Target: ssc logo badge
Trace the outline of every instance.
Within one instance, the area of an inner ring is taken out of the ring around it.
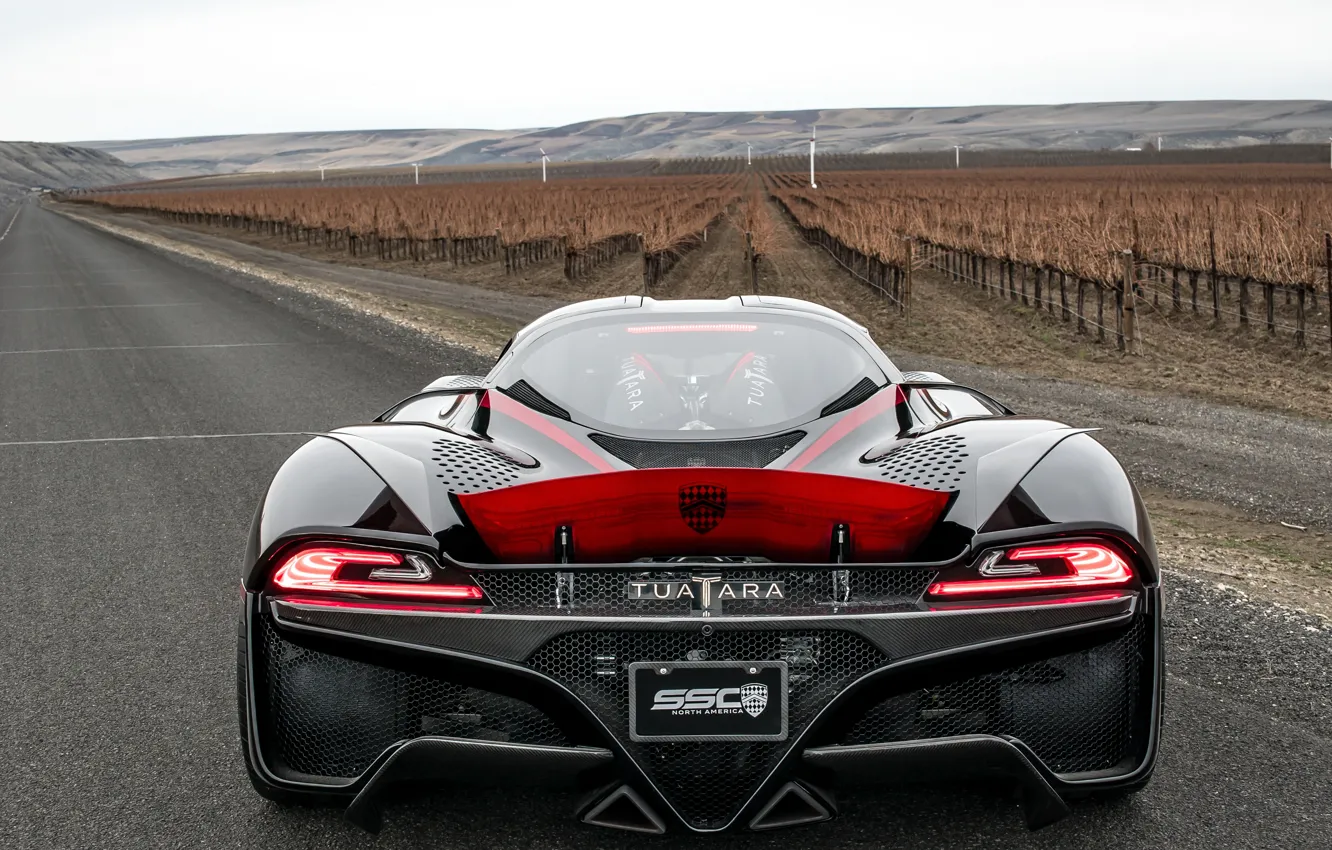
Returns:
[[[701,484],[682,487],[679,491],[679,511],[685,523],[698,534],[705,534],[714,529],[724,516],[726,509],[726,488],[721,486]]]
[[[768,687],[760,683],[752,683],[741,686],[741,706],[750,717],[757,718],[765,709],[768,702]]]

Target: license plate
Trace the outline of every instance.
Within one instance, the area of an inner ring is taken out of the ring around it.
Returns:
[[[630,701],[630,738],[635,741],[781,741],[787,738],[787,664],[779,661],[747,662],[717,661],[692,662],[637,662],[629,665]]]

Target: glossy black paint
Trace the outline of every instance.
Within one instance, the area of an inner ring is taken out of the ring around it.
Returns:
[[[1019,416],[979,392],[943,382],[909,382],[860,327],[824,308],[764,295],[718,302],[673,302],[660,307],[650,299],[629,296],[567,306],[517,333],[500,360],[521,357],[534,338],[592,311],[693,310],[704,314],[791,310],[840,326],[858,339],[891,382],[860,404],[799,425],[806,437],[768,466],[885,481],[885,459],[931,440],[949,439],[966,448],[956,463],[951,499],[934,530],[909,561],[915,565],[967,565],[989,547],[1073,537],[1109,539],[1131,555],[1141,582],[1126,592],[1131,617],[1146,617],[1154,637],[1143,690],[1153,697],[1139,719],[1142,746],[1132,771],[1088,780],[1055,776],[1018,741],[1010,745],[1042,780],[1062,799],[1092,790],[1131,789],[1145,783],[1154,766],[1161,717],[1160,564],[1143,502],[1118,461],[1086,431],[1043,419]],[[389,409],[372,423],[338,429],[302,445],[279,469],[256,511],[242,569],[246,596],[238,649],[238,696],[247,767],[257,789],[268,797],[346,804],[394,757],[391,749],[356,781],[339,786],[274,773],[264,756],[264,714],[255,703],[255,618],[274,610],[264,588],[271,570],[283,553],[305,541],[351,542],[426,553],[451,570],[522,569],[494,563],[436,472],[437,458],[479,446],[510,460],[512,485],[632,467],[598,447],[585,426],[534,411],[522,420],[486,406],[489,378],[445,378]],[[405,664],[465,675],[532,694],[583,732],[583,743],[614,752],[616,769],[659,813],[673,810],[591,709],[560,683],[520,665],[525,653],[546,638],[499,610],[483,618],[416,623],[406,616],[391,624],[371,612],[319,618],[280,617],[279,627],[322,649],[378,663]],[[1120,626],[1118,620],[1068,621],[1017,617],[997,631],[958,632],[925,611],[883,625],[860,618],[848,629],[877,629],[891,641],[893,663],[849,687],[825,708],[733,821],[744,825],[791,779],[802,775],[805,752],[828,743],[826,731],[890,688],[927,680],[941,670],[999,668],[1010,662],[1049,657],[1076,641],[1096,641]],[[604,628],[672,628],[656,618],[608,621]],[[770,616],[751,628],[794,629],[795,621]],[[866,404],[896,401],[877,416],[864,417]],[[526,629],[522,652],[515,652],[514,632]],[[903,654],[906,643],[921,650]]]

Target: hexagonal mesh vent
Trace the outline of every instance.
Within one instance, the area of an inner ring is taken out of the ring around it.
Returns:
[[[457,684],[445,679],[381,667],[301,647],[285,639],[266,616],[260,619],[257,643],[262,661],[259,700],[272,722],[274,752],[289,769],[318,776],[351,778],[360,775],[384,749],[397,741],[430,735],[533,744],[568,745],[569,741],[548,716],[530,704],[514,698]]]
[[[966,472],[963,468],[963,459],[968,457],[965,440],[961,435],[950,434],[919,439],[894,450],[878,462],[879,475],[894,483],[948,492],[959,490]]]
[[[927,569],[794,570],[779,568],[737,569],[728,566],[717,570],[727,581],[783,583],[783,599],[743,600],[721,603],[726,613],[797,616],[802,613],[827,613],[831,610],[883,611],[912,609],[938,573]],[[708,564],[691,564],[675,570],[657,568],[638,571],[610,570],[584,570],[565,574],[571,579],[562,597],[564,605],[583,614],[626,616],[681,615],[691,611],[691,600],[687,597],[671,600],[629,599],[629,582],[690,581],[691,569],[707,568]],[[494,570],[473,573],[493,603],[509,614],[534,613],[557,608],[557,570]],[[839,593],[838,580],[843,576],[845,583]]]
[[[523,468],[512,459],[479,445],[455,440],[440,439],[434,441],[432,458],[441,470],[436,477],[450,493],[465,494],[488,491],[520,482],[518,471]]]
[[[1148,630],[1140,617],[1125,634],[1100,646],[935,687],[901,694],[876,705],[850,729],[841,744],[863,744],[981,734],[1011,736],[1024,742],[1057,774],[1111,769],[1130,755],[1142,667],[1145,662]]]
[[[771,631],[721,631],[706,637],[696,631],[573,632],[553,639],[529,659],[529,665],[568,686],[599,715],[683,818],[698,829],[715,829],[729,823],[816,714],[853,680],[887,662],[886,656],[859,636],[834,630]],[[628,739],[628,666],[631,662],[676,660],[785,660],[789,666],[789,740],[781,742],[642,743]]]
[[[736,467],[759,468],[767,466],[801,441],[806,433],[802,431],[794,431],[780,435],[741,440],[693,441],[637,440],[593,433],[589,435],[590,440],[616,457],[637,468],[706,467]]]

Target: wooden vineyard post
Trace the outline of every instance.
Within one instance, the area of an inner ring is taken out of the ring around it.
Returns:
[[[914,241],[908,237],[906,241],[906,259],[904,273],[905,277],[901,300],[901,310],[905,318],[909,321],[913,276],[914,254]]]
[[[1132,251],[1125,251],[1123,255],[1124,268],[1122,309],[1123,313],[1121,348],[1133,355],[1140,355],[1141,351],[1139,330],[1137,325],[1136,306],[1136,276],[1134,255]]]
[[[650,265],[650,259],[645,247],[645,234],[638,234],[639,249],[642,256],[643,270],[643,296],[648,297]]]
[[[1096,284],[1097,298],[1097,330],[1098,342],[1105,342],[1104,307],[1105,285],[1099,282]]]
[[[1077,282],[1076,305],[1076,316],[1077,320],[1076,329],[1077,334],[1082,335],[1086,334],[1085,303],[1085,295],[1086,281],[1083,277],[1078,277]]]
[[[1297,325],[1295,337],[1295,343],[1297,348],[1305,348],[1306,316],[1305,310],[1306,298],[1306,287],[1302,284],[1299,288],[1296,309],[1296,315]]]
[[[750,275],[752,294],[758,295],[758,290],[757,259],[754,254],[752,232],[745,232],[746,246],[746,264]]]
[[[1264,287],[1267,329],[1269,335],[1275,335],[1276,330],[1274,314],[1275,308],[1275,286],[1268,282]]]
[[[1220,284],[1218,278],[1215,244],[1215,233],[1214,228],[1209,228],[1208,237],[1210,264],[1210,274],[1212,294],[1213,316],[1216,321],[1220,321]]]

